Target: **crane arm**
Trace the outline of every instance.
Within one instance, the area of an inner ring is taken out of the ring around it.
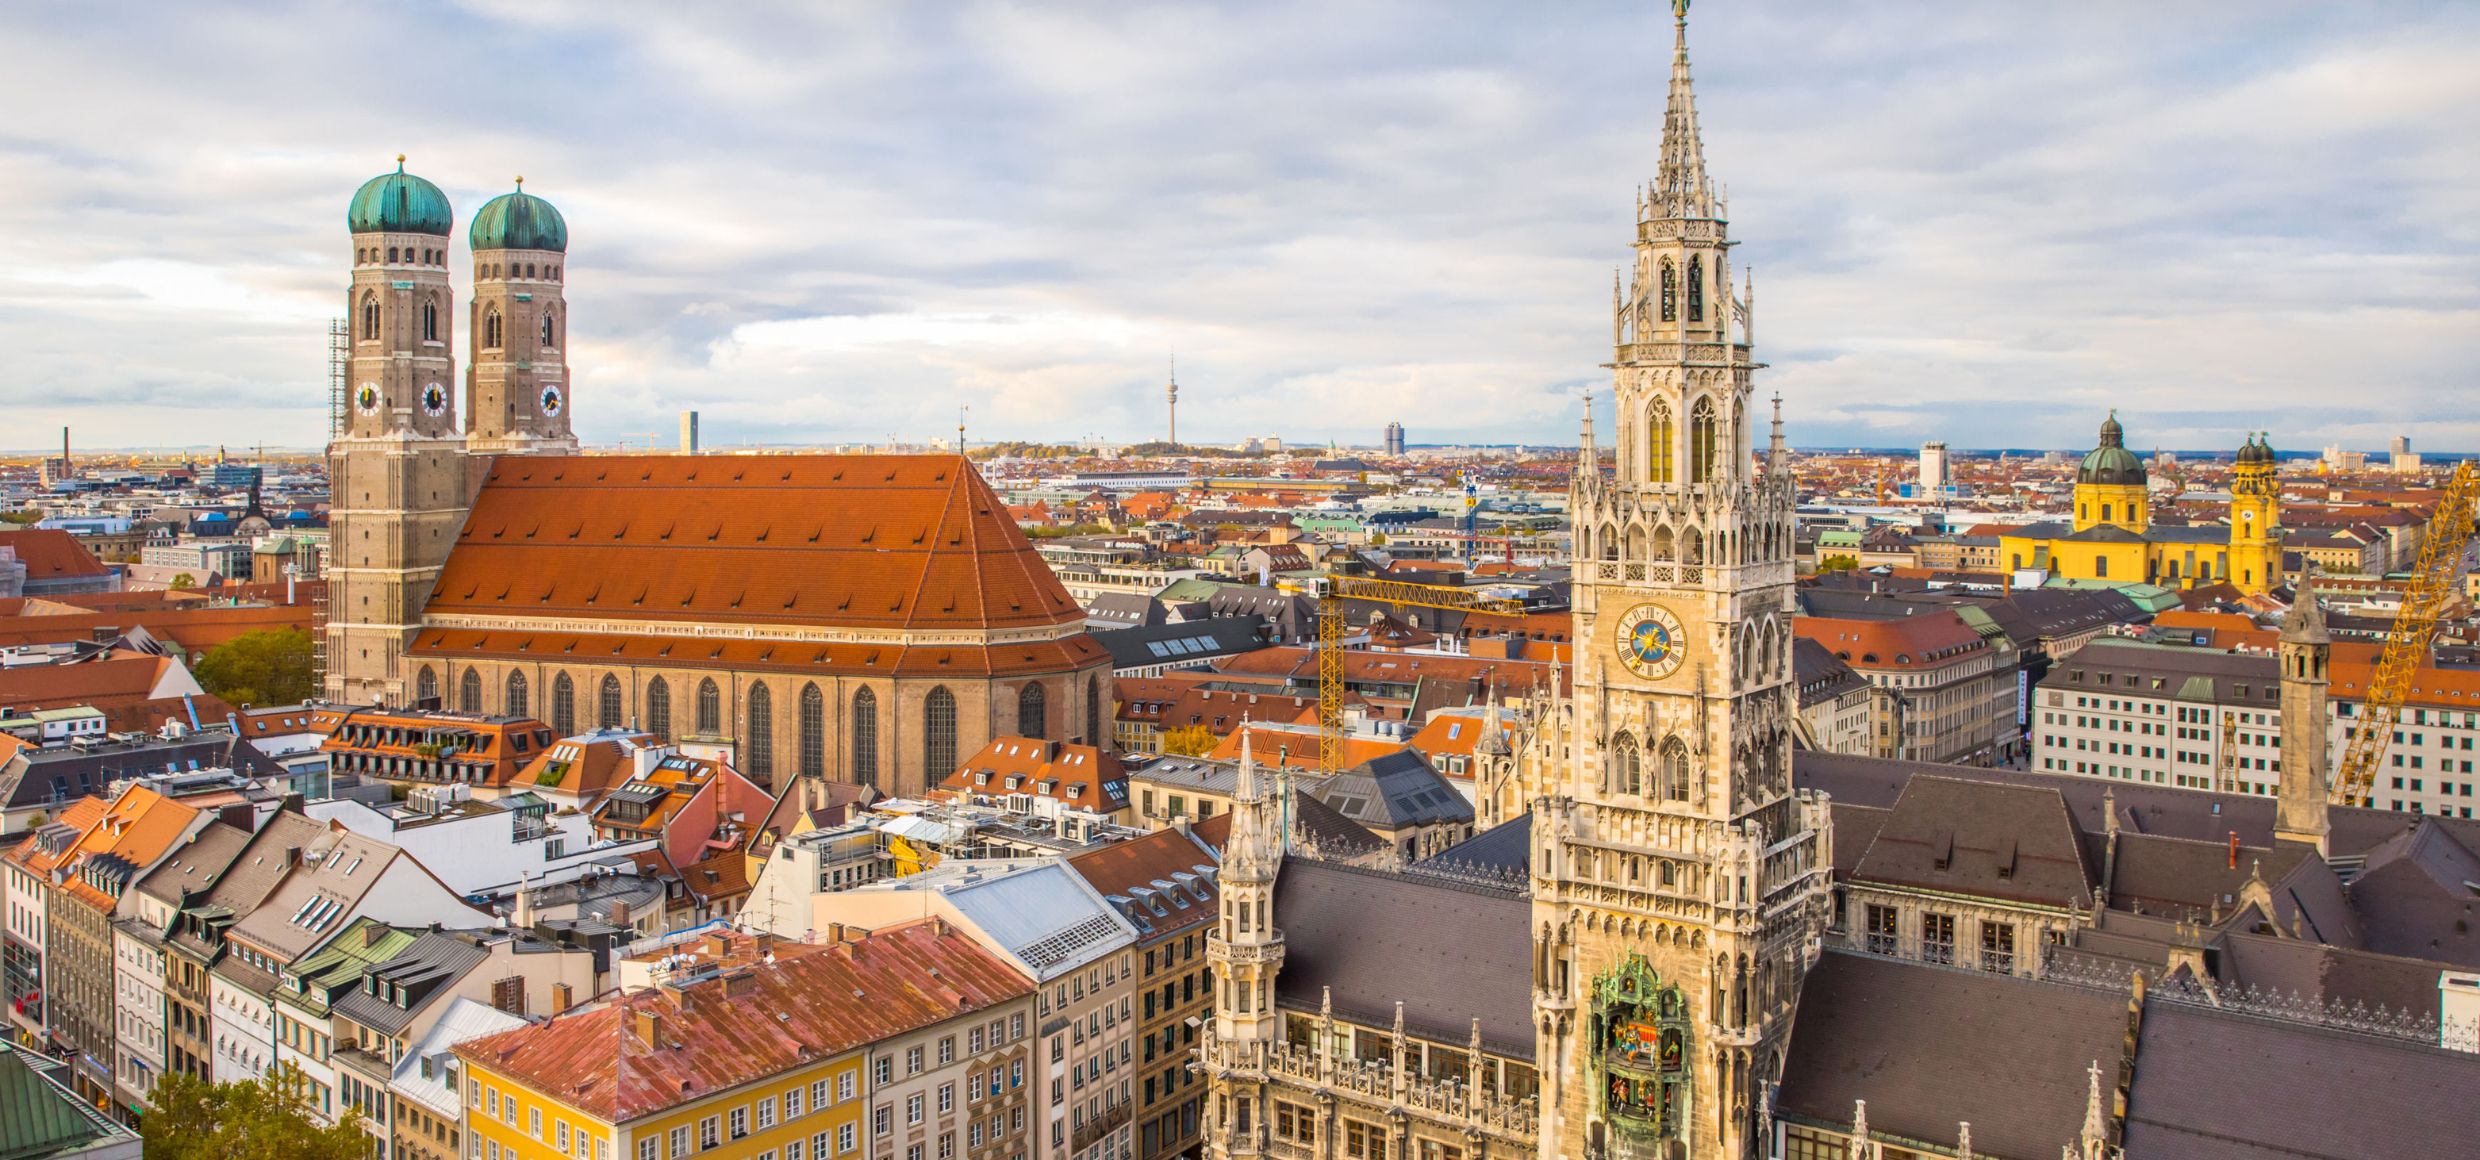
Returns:
[[[2473,506],[2480,498],[2480,473],[2469,460],[2457,466],[2431,521],[2402,603],[2390,629],[2363,701],[2363,710],[2338,765],[2330,800],[2338,804],[2365,806],[2371,798],[2376,775],[2441,615],[2452,599],[2474,528]]]

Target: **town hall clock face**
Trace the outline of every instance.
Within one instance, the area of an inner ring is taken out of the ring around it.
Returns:
[[[1639,677],[1659,680],[1675,672],[1683,661],[1687,643],[1685,632],[1676,616],[1662,606],[1648,603],[1639,605],[1627,611],[1618,622],[1617,648],[1623,664]]]

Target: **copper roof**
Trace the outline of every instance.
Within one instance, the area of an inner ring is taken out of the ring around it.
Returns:
[[[1031,982],[941,918],[885,929],[829,950],[687,985],[638,991],[593,1010],[459,1044],[455,1050],[473,1065],[488,1069],[609,1123],[625,1123],[822,1060],[833,1055],[1030,994]]]
[[[600,456],[503,458],[491,470],[427,606],[428,614],[669,620],[895,629],[1022,627],[1077,624],[1083,615],[967,460],[953,455],[796,455],[761,457]]]

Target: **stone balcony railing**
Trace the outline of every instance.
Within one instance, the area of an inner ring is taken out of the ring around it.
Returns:
[[[1458,1131],[1469,1130],[1530,1143],[1538,1133],[1539,1101],[1530,1097],[1519,1099],[1480,1089],[1460,1080],[1427,1078],[1399,1072],[1392,1060],[1355,1061],[1321,1057],[1312,1047],[1277,1045],[1262,1049],[1237,1043],[1224,1045],[1233,1055],[1232,1064],[1288,1080],[1314,1090],[1327,1090]]]

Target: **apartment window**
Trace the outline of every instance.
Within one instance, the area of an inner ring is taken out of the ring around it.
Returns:
[[[690,1154],[690,1128],[684,1126],[671,1129],[669,1133],[669,1156],[676,1160]]]
[[[769,1096],[758,1101],[755,1108],[755,1127],[761,1131],[773,1127],[776,1121],[777,1103],[775,1097]]]
[[[2013,924],[1982,922],[1982,970],[2010,974],[2015,968],[2015,929]]]
[[[946,1114],[953,1111],[954,1105],[954,1092],[955,1086],[952,1082],[943,1084],[937,1089],[937,1106],[940,1114]]]
[[[906,1108],[906,1122],[908,1126],[920,1125],[924,1122],[926,1099],[921,1093],[915,1093],[907,1097]]]
[[[954,1153],[954,1133],[950,1131],[941,1134],[938,1139],[936,1152],[937,1160],[952,1160]]]
[[[527,1116],[528,1134],[535,1139],[539,1140],[543,1138],[543,1118],[540,1108],[528,1109]]]
[[[658,1137],[648,1136],[638,1141],[637,1154],[637,1160],[660,1160],[659,1146],[661,1142]]]
[[[1020,1039],[1025,1035],[1025,1014],[1017,1013],[1012,1016],[1009,1023],[1009,1036],[1011,1040]]]
[[[1866,911],[1865,946],[1870,953],[1889,955],[1898,954],[1899,942],[1898,930],[1899,914],[1893,907],[1869,904]]]
[[[1928,962],[1951,965],[1954,961],[1956,920],[1952,915],[1929,913],[1922,916],[1923,927],[1922,958]]]
[[[1274,1105],[1274,1130],[1276,1137],[1306,1145],[1313,1145],[1315,1141],[1315,1116],[1313,1110],[1307,1107],[1276,1101]]]
[[[847,1153],[857,1149],[857,1129],[854,1124],[848,1123],[839,1126],[836,1134],[838,1153]]]
[[[920,1073],[924,1068],[925,1053],[923,1047],[915,1046],[907,1050],[906,1061],[906,1072],[908,1076]]]
[[[984,1050],[984,1031],[979,1028],[974,1028],[968,1034],[968,1054],[978,1054]]]
[[[956,1041],[954,1036],[948,1036],[940,1039],[937,1046],[938,1065],[944,1066],[954,1062]]]
[[[885,1085],[891,1083],[893,1078],[893,1059],[889,1056],[881,1056],[873,1061],[873,1080],[876,1085]]]
[[[796,1139],[786,1143],[782,1151],[783,1160],[804,1160],[805,1154],[804,1142]]]
[[[710,1150],[720,1146],[720,1118],[715,1116],[708,1116],[699,1121],[698,1126],[701,1150]]]
[[[555,1145],[558,1151],[566,1155],[571,1149],[571,1142],[570,1127],[565,1121],[556,1123],[554,1137]]]
[[[848,1101],[854,1097],[856,1080],[855,1073],[848,1071],[837,1076],[836,1097],[838,1102]]]
[[[873,1111],[873,1136],[886,1136],[892,1134],[893,1120],[893,1105],[880,1104]]]
[[[804,1115],[804,1094],[803,1089],[796,1087],[786,1091],[782,1097],[784,1118],[787,1120]]]
[[[1378,1160],[1385,1154],[1385,1136],[1382,1129],[1374,1125],[1348,1119],[1345,1123],[1345,1155],[1353,1160]]]

